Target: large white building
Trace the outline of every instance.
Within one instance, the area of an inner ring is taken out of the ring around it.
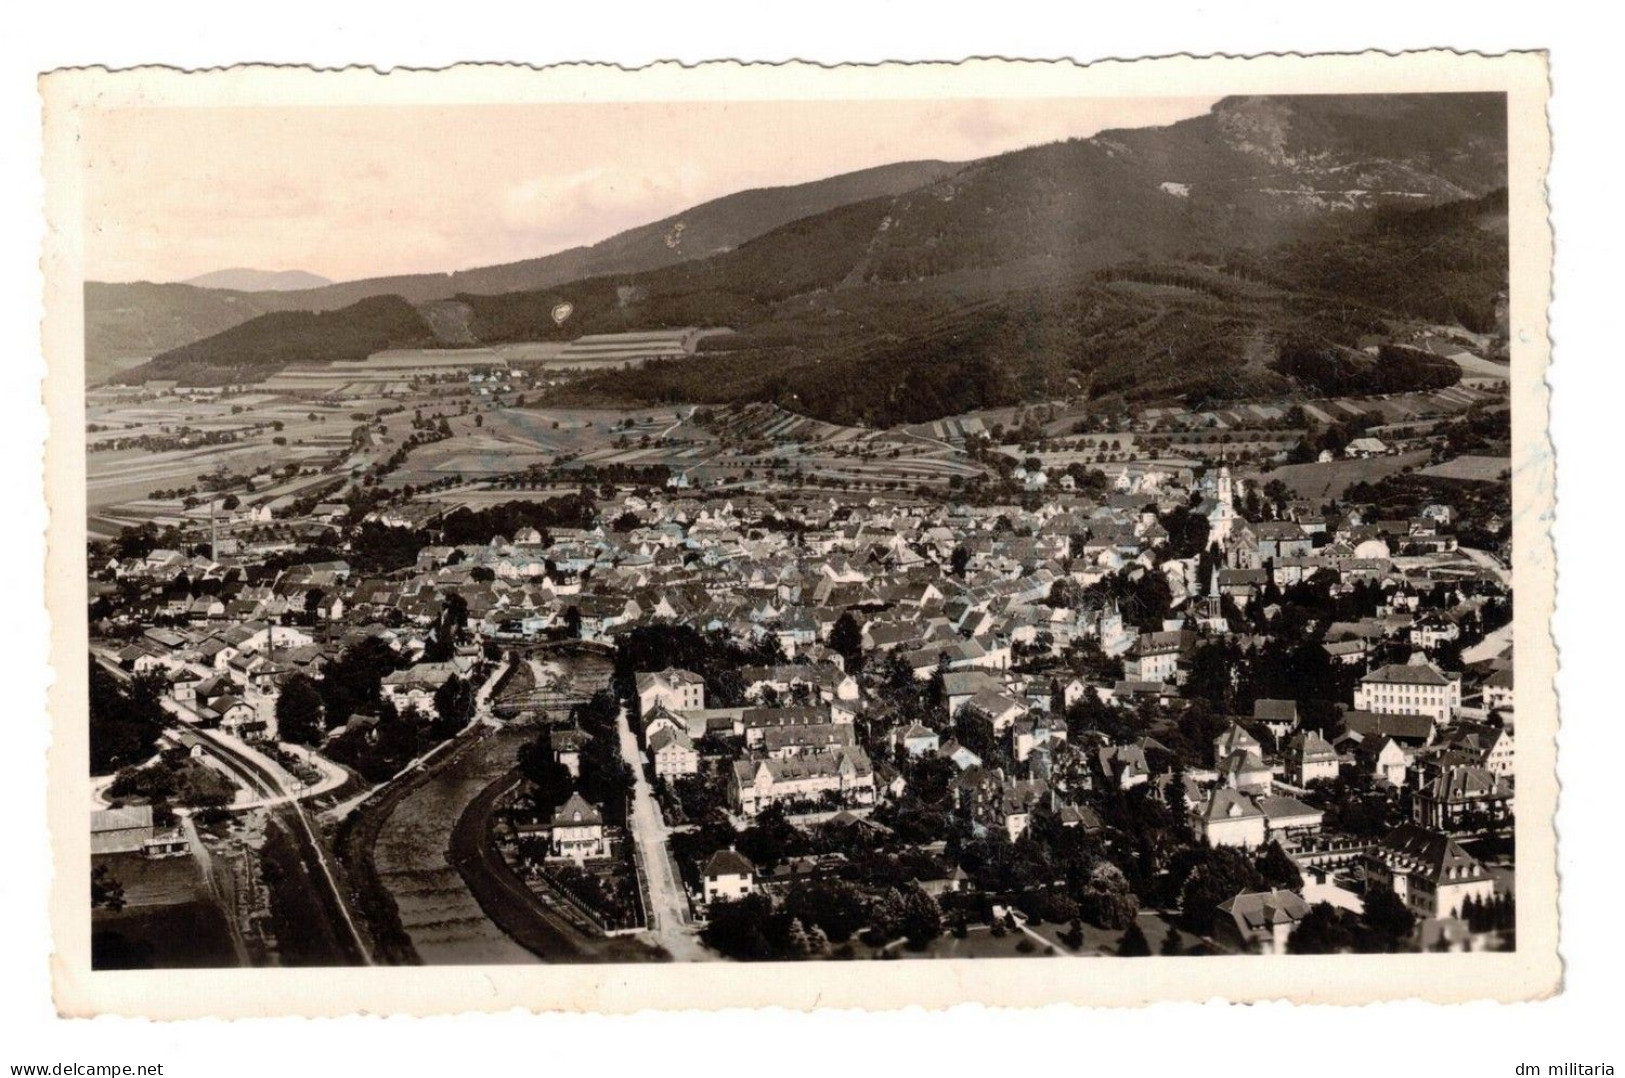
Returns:
[[[1448,835],[1408,823],[1395,829],[1373,848],[1366,861],[1368,886],[1388,887],[1421,919],[1458,917],[1469,897],[1484,902],[1495,895],[1495,881],[1483,864],[1466,852]]]
[[[661,671],[638,673],[635,679],[641,714],[648,715],[658,703],[672,711],[696,710],[705,708],[705,683],[699,675],[672,667]]]
[[[1430,716],[1437,724],[1446,725],[1459,713],[1461,706],[1461,684],[1459,679],[1449,677],[1431,663],[1390,664],[1373,671],[1362,678],[1354,693],[1354,706],[1357,710],[1380,713]]]
[[[771,805],[780,802],[816,802],[833,793],[845,806],[873,804],[875,795],[873,766],[862,747],[843,746],[786,758],[738,760],[734,764],[730,791],[736,810],[747,816],[754,816]]]

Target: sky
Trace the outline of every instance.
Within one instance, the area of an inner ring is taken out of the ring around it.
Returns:
[[[599,240],[737,190],[802,182],[896,161],[927,159],[959,161],[1107,129],[1164,124],[1206,112],[1213,98],[621,103],[444,106],[131,108],[96,111],[86,116],[85,277],[96,281],[180,280],[218,269],[304,270],[340,280],[404,273],[445,272],[535,257]]]

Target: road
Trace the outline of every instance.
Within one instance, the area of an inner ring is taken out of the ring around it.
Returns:
[[[631,728],[627,709],[622,705],[618,718],[621,752],[634,774],[633,800],[628,821],[647,888],[650,913],[649,930],[655,941],[679,961],[703,960],[710,957],[698,940],[691,926],[691,913],[686,893],[677,875],[668,844],[669,831],[663,818],[651,784],[645,774],[642,757]]]
[[[1463,660],[1469,663],[1495,658],[1513,640],[1513,622],[1508,624],[1488,634],[1482,641],[1463,652]],[[1478,566],[1494,574],[1504,587],[1512,587],[1512,571],[1496,557],[1487,551],[1460,546],[1459,551]]]
[[[1462,554],[1477,565],[1495,574],[1504,587],[1512,587],[1512,577],[1511,570],[1492,554],[1482,550],[1465,547],[1458,548]]]
[[[1473,663],[1495,658],[1513,641],[1513,624],[1509,623],[1486,635],[1483,640],[1462,652],[1462,660],[1467,663]]]
[[[465,739],[475,735],[485,728],[499,728],[503,725],[490,711],[490,698],[507,664],[498,665],[476,692],[474,703],[474,714],[465,726],[450,738],[437,744],[418,757],[410,761],[384,783],[364,789],[351,797],[328,808],[323,816],[331,820],[341,820],[385,789],[425,769],[431,763],[451,751]]]
[[[179,814],[180,824],[195,862],[218,908],[223,912],[239,967],[247,968],[252,964],[239,919],[235,914],[236,906],[235,896],[228,893],[222,888],[213,857],[198,831],[191,812],[185,811]]]

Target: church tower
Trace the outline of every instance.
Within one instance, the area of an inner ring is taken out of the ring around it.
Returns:
[[[1233,483],[1228,466],[1221,466],[1217,480],[1216,503],[1208,514],[1209,526],[1208,545],[1219,544],[1222,548],[1229,538],[1236,519],[1236,514],[1233,502]]]

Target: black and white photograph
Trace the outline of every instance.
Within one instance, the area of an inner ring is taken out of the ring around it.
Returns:
[[[951,94],[906,96],[809,71],[843,94],[692,94],[706,72],[546,74],[582,93],[394,103],[365,73],[312,102],[303,73],[63,73],[46,119],[70,127],[74,268],[53,414],[75,443],[51,468],[53,510],[83,529],[54,599],[59,667],[85,679],[55,706],[57,731],[76,730],[85,974],[435,966],[623,980],[630,1000],[645,967],[757,964],[762,987],[850,977],[889,992],[964,963],[1065,996],[1072,977],[1106,978],[1156,1000],[1164,979],[1221,978],[1377,999],[1397,969],[1428,998],[1525,998],[1555,985],[1549,499],[1543,413],[1544,230],[1539,65],[1510,58],[1428,91],[1378,60],[1328,67],[1328,82],[1172,78],[1161,92],[996,92],[986,76]],[[208,92],[165,98],[186,77]]]

